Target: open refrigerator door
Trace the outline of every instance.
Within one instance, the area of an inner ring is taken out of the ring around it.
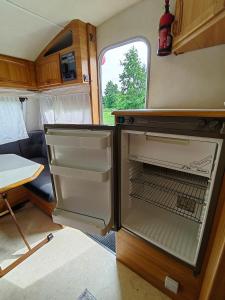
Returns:
[[[114,187],[115,189],[114,174],[115,170],[114,161],[115,128],[107,126],[67,125],[46,125],[45,129],[46,133],[46,141],[49,151],[49,162],[57,205],[53,213],[53,222],[72,227],[93,234],[105,235],[114,225]]]

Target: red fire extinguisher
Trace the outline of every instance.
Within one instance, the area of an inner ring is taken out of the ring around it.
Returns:
[[[169,0],[165,0],[165,12],[160,19],[159,30],[159,44],[157,54],[159,56],[165,56],[171,54],[172,48],[172,42],[173,38],[171,32],[171,27],[174,20],[174,15],[171,14],[169,10]]]

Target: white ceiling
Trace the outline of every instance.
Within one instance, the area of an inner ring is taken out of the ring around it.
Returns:
[[[68,23],[74,19],[79,19],[97,26],[121,11],[142,0],[0,0],[0,53],[32,60],[35,60],[38,55],[53,37]]]

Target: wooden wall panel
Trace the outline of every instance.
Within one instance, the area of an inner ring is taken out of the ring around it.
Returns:
[[[141,276],[173,299],[180,300],[198,300],[201,284],[201,276],[194,276],[192,270],[183,264],[182,264],[143,240],[129,233],[124,230],[120,230],[116,235],[116,253],[117,259],[126,265]],[[165,288],[164,283],[166,275],[179,282],[179,289],[177,295]]]
[[[22,185],[21,187],[15,188],[7,192],[7,194],[8,200],[11,206],[12,207],[16,205],[24,202],[28,200],[29,196],[28,198],[27,188],[26,190]],[[7,208],[3,200],[1,198],[0,200],[0,213],[1,213],[6,210],[7,210]]]
[[[225,6],[223,0],[197,0],[199,1],[191,0],[177,0],[176,3],[175,20],[173,26],[174,41],[173,44],[173,53],[178,54],[198,49],[205,48],[225,43],[225,37],[223,29],[225,25]]]
[[[209,242],[210,248],[206,256],[207,261],[205,264],[206,270],[203,278],[203,282],[200,295],[199,300],[225,300],[225,177],[224,175],[222,187],[220,195],[212,231],[211,236]]]
[[[98,81],[98,75],[97,60],[97,56],[96,35],[96,29],[93,25],[89,24],[87,24],[88,44],[89,67],[90,85],[90,91],[92,106],[92,119],[94,124],[99,124],[100,122],[99,96]]]
[[[50,216],[52,216],[52,213],[56,205],[56,202],[48,202],[40,197],[40,196],[36,194],[29,190],[27,190],[28,196],[30,201],[39,208],[45,213]]]

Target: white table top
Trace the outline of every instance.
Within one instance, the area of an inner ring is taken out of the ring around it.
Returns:
[[[44,167],[43,165],[37,163],[19,156],[14,154],[3,154],[1,155],[0,156],[0,193],[6,192],[8,190],[24,184],[33,180],[39,176]]]

